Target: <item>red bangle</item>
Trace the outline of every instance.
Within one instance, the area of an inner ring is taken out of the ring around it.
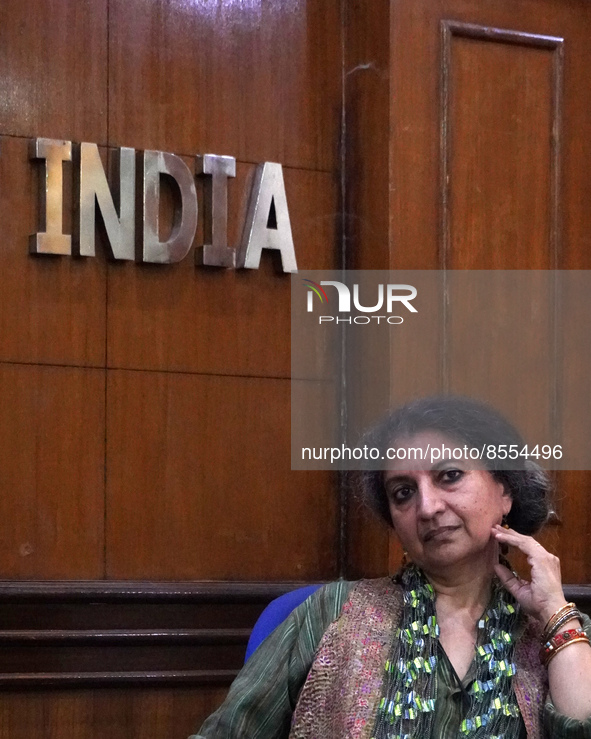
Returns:
[[[555,635],[542,645],[540,652],[540,660],[545,665],[549,662],[552,657],[560,648],[573,641],[588,640],[585,631],[581,629],[570,629]]]

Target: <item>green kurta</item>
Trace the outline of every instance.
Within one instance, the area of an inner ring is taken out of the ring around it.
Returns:
[[[233,683],[225,701],[219,709],[206,720],[198,733],[188,739],[288,739],[292,715],[301,689],[314,660],[316,650],[325,631],[332,622],[337,619],[354,583],[339,581],[321,588],[296,609],[290,615],[257,649]],[[456,739],[463,716],[464,692],[474,678],[476,666],[474,661],[461,682],[442,648],[437,670],[437,699],[432,739]],[[591,720],[580,721],[563,716],[548,702],[545,708],[545,727],[547,739],[591,739]],[[520,721],[513,737],[505,739],[521,739],[526,736],[525,725]],[[591,620],[585,616],[585,629],[591,638]]]

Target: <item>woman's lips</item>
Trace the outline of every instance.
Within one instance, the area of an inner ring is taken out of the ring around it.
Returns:
[[[460,525],[454,525],[452,526],[444,526],[429,530],[425,535],[423,539],[424,543],[434,539],[444,538],[446,536],[450,533],[458,529]]]

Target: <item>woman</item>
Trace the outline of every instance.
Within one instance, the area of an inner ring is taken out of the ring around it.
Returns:
[[[483,462],[470,460],[470,450],[524,444],[517,431],[492,409],[465,398],[436,398],[417,401],[392,413],[365,437],[366,445],[380,449],[382,458],[391,458],[386,470],[358,472],[358,487],[365,501],[396,531],[409,561],[396,577],[326,585],[297,609],[257,650],[234,683],[223,706],[206,721],[197,737],[321,739],[379,739],[459,737],[562,737],[566,739],[591,736],[591,622],[563,599],[559,561],[530,536],[547,520],[549,482],[540,468],[520,457],[510,467],[487,454]],[[525,553],[532,570],[530,581],[520,580],[499,558],[499,547],[509,545]]]

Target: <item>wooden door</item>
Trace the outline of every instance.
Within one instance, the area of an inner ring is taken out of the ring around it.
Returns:
[[[501,0],[495,3],[472,0],[396,0],[372,3],[373,13],[367,16],[368,3],[350,2],[346,19],[347,193],[349,268],[509,270],[587,269],[591,266],[589,194],[590,190],[591,124],[588,114],[591,92],[587,79],[591,60],[591,7],[583,0]],[[561,557],[565,582],[582,583],[591,579],[591,559],[586,550],[591,506],[586,493],[591,481],[589,472],[561,472],[557,477],[559,521],[543,534],[543,541]],[[349,561],[352,572],[384,572],[386,561],[384,532],[356,514],[349,517]],[[551,430],[557,407],[539,415],[533,406],[528,415],[531,425]],[[504,347],[491,345],[489,354],[479,358],[484,367]],[[390,546],[390,568],[400,560],[396,544]],[[565,339],[585,343],[587,337],[571,335]],[[527,388],[518,400],[528,409]],[[530,351],[544,351],[539,342]]]

